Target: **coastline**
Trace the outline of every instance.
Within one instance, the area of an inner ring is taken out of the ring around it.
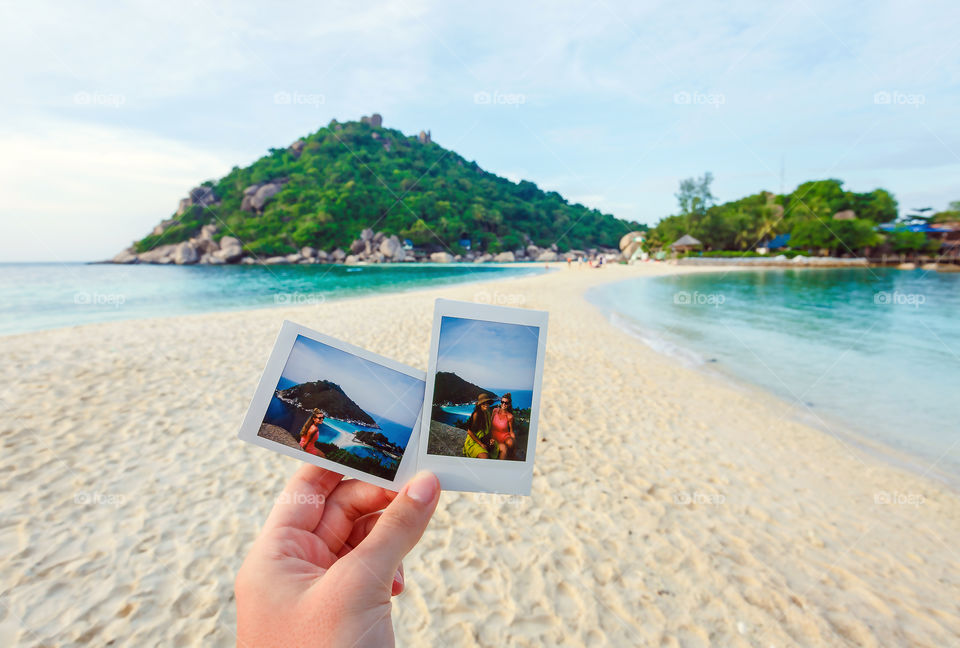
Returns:
[[[352,298],[324,304],[101,323],[0,337],[5,393],[0,482],[10,502],[0,534],[2,587],[8,612],[0,618],[0,636],[15,642],[94,642],[235,644],[232,577],[286,479],[300,464],[236,441],[236,429],[283,318],[293,320],[416,367],[425,368],[434,298],[478,299],[551,311],[533,497],[518,499],[446,492],[424,539],[405,561],[407,591],[395,606],[395,629],[406,645],[541,644],[833,645],[884,644],[948,645],[960,638],[960,559],[951,544],[960,534],[960,499],[938,483],[876,460],[799,421],[782,418],[775,395],[746,393],[662,355],[612,325],[583,295],[600,282],[718,269],[655,265],[570,269],[559,262],[554,273],[478,282]]]
[[[897,447],[881,439],[872,438],[868,430],[859,428],[835,414],[821,411],[806,413],[800,411],[784,396],[733,372],[711,364],[693,349],[658,337],[651,339],[646,330],[628,316],[621,313],[598,297],[591,294],[597,286],[586,291],[584,295],[585,300],[603,313],[612,327],[636,339],[655,352],[689,369],[723,382],[727,386],[755,398],[767,400],[771,407],[785,407],[794,412],[791,416],[793,420],[833,437],[842,443],[851,445],[880,461],[911,473],[919,477],[932,479],[960,495],[960,476],[937,468],[942,458],[932,458],[907,447]],[[709,271],[722,273],[741,272],[760,272],[770,269],[777,270],[777,266],[754,266],[725,267],[715,266]],[[801,269],[805,272],[829,269],[829,267],[806,266]],[[622,282],[631,282],[636,278],[626,278]]]

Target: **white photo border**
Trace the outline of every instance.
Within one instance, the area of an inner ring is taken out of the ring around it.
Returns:
[[[259,430],[288,358],[298,337],[302,336],[412,377],[425,383],[424,372],[290,321],[284,320],[249,407],[242,422],[238,438],[246,442],[304,462],[310,463],[342,475],[396,491],[415,474],[417,467],[417,451],[419,445],[420,418],[415,422],[396,474],[392,481],[298,450],[259,436]]]
[[[429,362],[426,377],[426,387],[420,419],[420,442],[418,450],[418,466],[420,470],[428,470],[437,475],[444,490],[529,495],[531,490],[537,437],[547,332],[548,312],[536,310],[480,304],[443,299],[436,299],[431,336]],[[442,321],[444,316],[538,327],[538,342],[526,457],[524,461],[495,461],[427,454],[438,357],[439,338]]]

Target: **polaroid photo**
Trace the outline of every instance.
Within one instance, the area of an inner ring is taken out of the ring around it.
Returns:
[[[416,471],[419,422],[424,394],[425,374],[421,371],[285,320],[240,429],[239,438],[260,447],[392,490],[398,490]]]
[[[418,468],[436,473],[444,490],[454,490],[529,495],[531,490],[546,341],[548,312],[486,305],[440,299],[436,302],[421,423]]]

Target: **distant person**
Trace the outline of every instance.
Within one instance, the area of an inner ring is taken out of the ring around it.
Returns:
[[[492,422],[492,414],[490,406],[494,399],[488,394],[482,392],[478,397],[475,407],[467,422],[467,436],[464,442],[463,453],[465,457],[485,459],[498,457],[493,452],[498,450],[498,445],[495,439],[491,436]]]
[[[581,268],[582,268],[584,260],[583,256],[579,256],[577,257],[577,261],[578,269]]]
[[[512,407],[512,396],[509,392],[501,397],[499,406],[493,409],[491,421],[491,435],[498,445],[498,458],[504,460],[508,458],[508,453],[512,453],[515,444],[514,417]]]
[[[322,410],[315,408],[312,414],[302,426],[300,434],[300,445],[301,449],[313,455],[325,458],[325,454],[316,447],[316,442],[319,434],[319,430],[322,425],[325,418],[325,414]]]

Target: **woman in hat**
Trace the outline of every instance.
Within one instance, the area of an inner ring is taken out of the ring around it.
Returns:
[[[467,436],[464,443],[463,452],[464,456],[483,459],[492,458],[497,458],[498,445],[495,439],[490,435],[492,424],[492,413],[489,405],[495,401],[489,394],[481,393],[478,397],[475,407],[467,422]]]
[[[499,405],[492,410],[491,425],[491,432],[492,438],[498,443],[498,455],[499,459],[507,459],[508,452],[512,451],[515,443],[514,418],[512,407],[512,394],[506,393],[501,397]]]
[[[305,451],[313,455],[325,458],[325,454],[317,448],[315,444],[319,434],[319,429],[325,419],[325,413],[316,407],[301,429],[299,446]]]

